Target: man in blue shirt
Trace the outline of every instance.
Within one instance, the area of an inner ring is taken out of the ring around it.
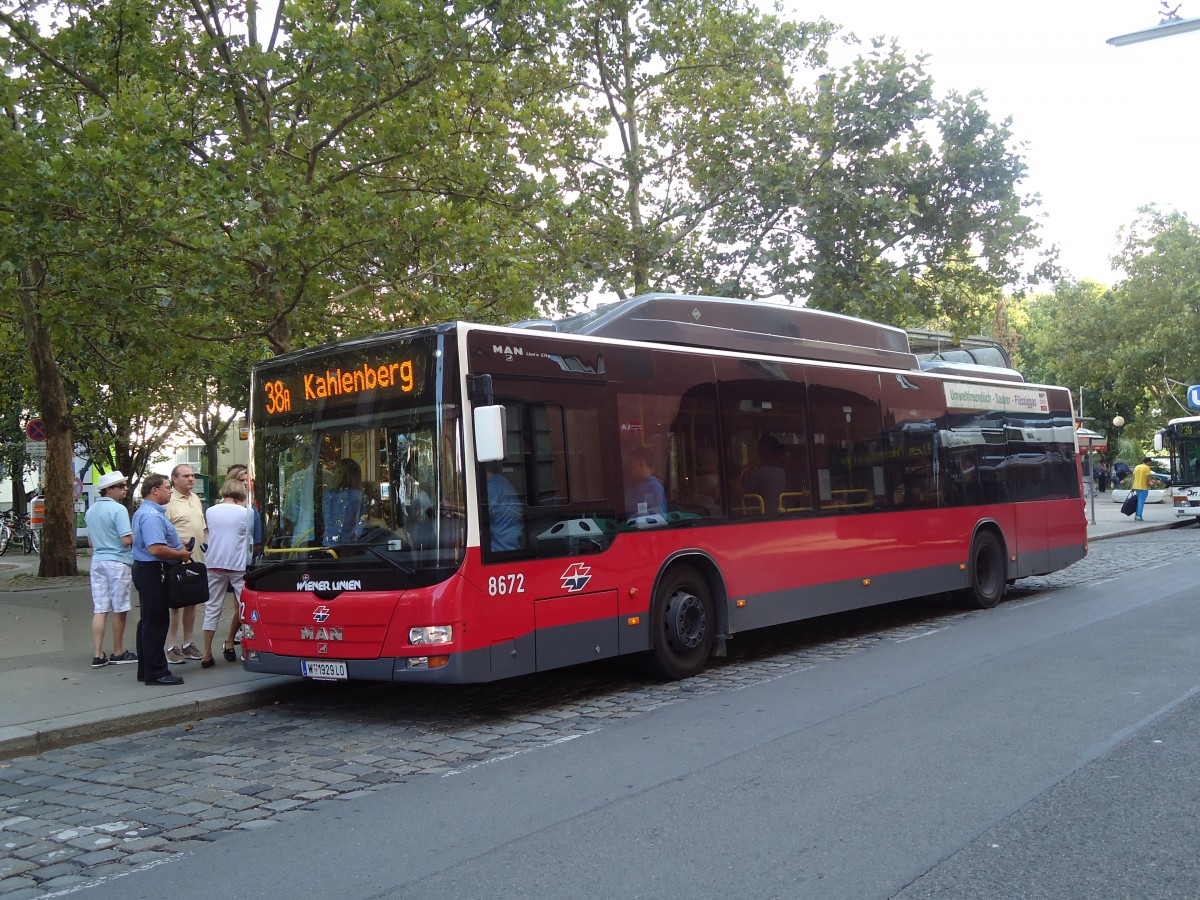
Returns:
[[[191,551],[184,548],[175,528],[166,517],[164,508],[171,498],[170,480],[164,474],[148,475],[141,487],[142,503],[132,518],[132,580],[139,593],[140,615],[137,631],[138,678],[148,686],[170,686],[183,684],[183,679],[170,673],[164,647],[170,620],[165,581],[165,569],[168,564],[191,561]]]
[[[523,544],[523,506],[512,485],[504,476],[498,463],[489,463],[487,467],[488,475],[487,486],[489,525],[491,540],[491,550],[496,551],[508,551],[520,549]]]
[[[97,483],[100,498],[88,508],[85,517],[89,545],[94,549],[89,573],[93,604],[92,630],[94,646],[93,669],[112,664],[137,663],[137,656],[125,650],[123,644],[127,615],[131,607],[132,591],[131,571],[132,561],[131,551],[132,535],[129,512],[122,502],[128,494],[127,480],[119,470],[101,475]],[[103,648],[106,619],[111,612],[113,619],[113,653],[106,657]]]
[[[662,515],[667,512],[667,502],[664,487],[653,473],[653,455],[648,448],[640,447],[630,452],[626,468],[626,513],[631,516]]]

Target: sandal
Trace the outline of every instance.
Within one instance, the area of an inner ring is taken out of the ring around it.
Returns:
[[[235,651],[226,644],[223,644],[223,655],[226,660],[232,662],[236,660]]]
[[[206,669],[215,666],[215,659],[211,657],[201,660],[201,664],[202,668]]]

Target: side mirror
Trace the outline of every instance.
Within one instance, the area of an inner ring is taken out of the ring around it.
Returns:
[[[476,455],[477,461],[482,463],[504,460],[506,450],[506,408],[502,405],[479,406],[474,409],[474,431]]]
[[[1163,432],[1156,432],[1153,438],[1153,447],[1156,452],[1160,452],[1164,449]]]

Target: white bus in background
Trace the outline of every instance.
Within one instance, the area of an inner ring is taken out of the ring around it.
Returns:
[[[1171,471],[1171,483],[1167,496],[1177,516],[1192,516],[1200,524],[1200,415],[1171,419],[1166,428],[1154,436],[1155,450],[1168,451]]]

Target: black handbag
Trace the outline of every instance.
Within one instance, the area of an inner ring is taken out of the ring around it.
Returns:
[[[1120,510],[1121,513],[1127,516],[1134,515],[1137,508],[1137,496],[1135,491],[1130,490],[1122,504]]]
[[[169,567],[165,575],[166,590],[168,606],[172,609],[184,608],[206,602],[208,598],[207,570],[205,564],[198,562],[188,562]]]

